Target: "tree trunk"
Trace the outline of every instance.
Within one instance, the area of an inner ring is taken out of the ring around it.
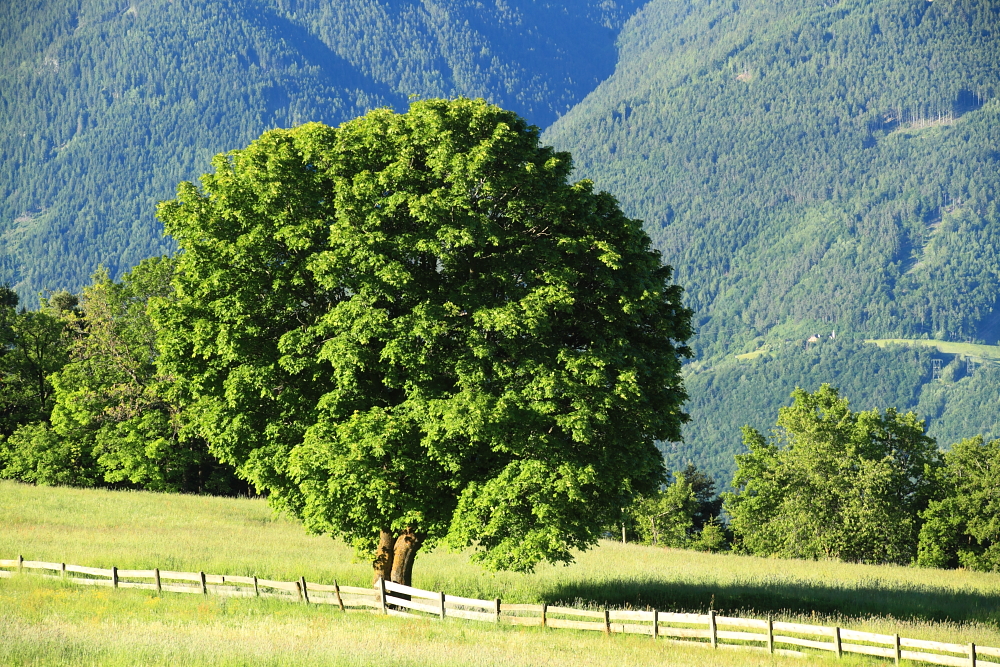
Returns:
[[[422,538],[409,527],[395,539],[394,553],[391,571],[391,581],[408,586],[412,586],[412,572],[415,556],[422,543]]]
[[[377,582],[380,578],[386,581],[393,581],[394,551],[397,539],[390,531],[383,529],[380,533],[379,543],[376,549],[373,564],[373,584]]]

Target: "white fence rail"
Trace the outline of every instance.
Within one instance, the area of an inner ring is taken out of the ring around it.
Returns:
[[[656,611],[581,609],[543,604],[504,604],[500,599],[482,600],[429,591],[381,580],[372,588],[312,583],[301,577],[298,581],[284,582],[241,576],[158,570],[103,569],[19,558],[15,560],[0,560],[0,579],[27,570],[47,571],[42,576],[61,579],[78,584],[210,595],[273,597],[308,604],[334,604],[342,610],[369,609],[383,614],[434,619],[459,618],[469,620],[560,629],[638,634],[675,641],[695,642],[716,648],[726,646],[764,649],[772,653],[802,653],[780,646],[829,651],[839,656],[852,653],[893,659],[898,666],[902,659],[954,667],[1000,667],[1000,648],[939,642],[825,626],[781,622],[772,620],[721,616],[712,611],[706,614],[677,613]],[[988,662],[983,656],[999,659]]]

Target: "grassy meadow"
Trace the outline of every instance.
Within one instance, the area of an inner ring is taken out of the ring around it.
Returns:
[[[883,347],[894,345],[901,345],[915,347],[929,347],[934,348],[943,353],[976,358],[982,360],[1000,361],[1000,346],[948,341],[943,341],[932,339],[871,339],[865,341]]]
[[[635,637],[496,626],[457,621],[441,624],[286,604],[277,601],[195,597],[130,590],[86,589],[30,576],[0,580],[0,661],[4,664],[372,664],[533,664],[605,664],[612,656],[617,664],[780,664],[793,659],[741,651],[715,651]],[[844,627],[943,641],[1000,646],[1000,574],[770,559],[663,549],[608,541],[581,555],[571,566],[541,566],[534,574],[487,573],[469,562],[467,555],[440,550],[419,554],[414,571],[414,586],[461,595],[523,602],[721,612],[840,624]],[[258,576],[290,581],[304,575],[309,581],[370,585],[370,568],[339,541],[307,535],[296,522],[275,514],[264,501],[113,491],[36,487],[0,482],[0,557],[55,561],[100,567],[175,569]],[[854,656],[846,664],[880,664]]]
[[[94,589],[29,576],[0,580],[0,665],[56,666],[99,665],[103,667],[187,665],[284,667],[338,665],[436,666],[539,665],[586,667],[669,665],[678,667],[715,666],[722,667],[803,665],[801,658],[769,655],[759,651],[710,649],[629,635],[616,635],[493,625],[457,620],[445,622],[396,618],[367,613],[344,613],[330,607],[307,606],[269,600],[221,598],[166,594],[160,597],[146,591]],[[846,663],[824,656],[816,660],[838,666]],[[846,665],[869,664],[851,657]]]

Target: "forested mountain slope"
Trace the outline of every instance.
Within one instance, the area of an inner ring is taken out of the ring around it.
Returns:
[[[928,433],[944,449],[965,438],[981,434],[985,439],[1000,438],[1000,365],[994,362],[972,363],[960,354],[942,353],[932,348],[892,346],[882,348],[859,341],[826,338],[805,347],[800,341],[777,344],[761,354],[737,358],[730,356],[688,364],[684,378],[690,399],[685,408],[692,417],[684,432],[684,442],[662,444],[669,468],[677,470],[691,460],[726,486],[735,469],[734,455],[745,452],[740,429],[745,424],[765,433],[774,428],[779,408],[790,404],[790,394],[797,386],[813,392],[826,382],[840,389],[855,411],[895,407],[902,411],[913,411],[928,424]],[[940,363],[940,378],[934,379],[934,360]]]
[[[987,364],[972,371],[963,358],[901,348],[880,349],[860,343],[864,338],[933,338],[996,343],[1000,329],[1000,220],[996,199],[1000,177],[1000,7],[998,0],[780,0],[776,2],[653,0],[626,25],[619,39],[620,57],[615,74],[547,131],[545,139],[574,153],[578,173],[617,195],[630,213],[642,219],[686,290],[686,303],[696,311],[698,361],[687,368],[690,417],[684,443],[665,444],[668,461],[677,469],[691,459],[725,481],[734,467],[732,455],[743,450],[739,429],[744,423],[767,431],[795,385],[814,392],[823,381],[833,383],[859,409],[894,407],[917,410],[943,448],[975,433],[998,436],[996,381],[1000,367]],[[942,363],[943,378],[933,381],[933,358]],[[766,353],[739,361],[733,355],[759,349]]]
[[[408,96],[482,96],[521,113],[538,125],[547,125],[614,71],[615,35],[639,0],[536,3],[522,0],[486,6],[471,1],[393,0],[9,0],[0,6],[0,282],[10,282],[29,305],[41,289],[79,289],[100,263],[114,275],[171,247],[152,217],[156,200],[172,197],[178,181],[198,177],[215,153],[244,146],[266,129],[316,120],[335,124],[383,104],[404,109]]]
[[[618,196],[632,214],[642,218],[688,292],[688,304],[698,312],[699,353],[713,355],[743,348],[754,341],[802,338],[818,329],[877,336],[997,339],[997,295],[1000,284],[1000,220],[995,199],[1000,175],[1000,99],[1000,3],[996,0],[788,0],[769,2],[653,0],[622,30],[617,72],[547,132],[546,139],[574,154],[578,170]]]
[[[335,124],[382,104],[402,109],[410,96],[482,95],[547,128],[545,140],[574,153],[577,178],[592,178],[645,223],[696,312],[696,361],[686,369],[692,419],[683,443],[665,445],[672,466],[692,458],[725,480],[740,447],[740,425],[766,429],[794,386],[839,385],[857,408],[894,406],[919,411],[942,446],[975,433],[1000,435],[995,384],[1000,366],[970,367],[953,355],[861,344],[864,338],[934,338],[997,343],[1000,336],[1000,220],[996,199],[1000,177],[1000,0],[746,0],[508,0],[10,0],[0,4],[0,281],[14,284],[26,305],[43,289],[79,289],[100,263],[115,277],[142,259],[172,249],[152,215],[156,200],[172,197],[178,181],[197,178],[215,153],[245,145],[267,128],[317,120]],[[946,377],[932,381],[932,359],[942,361]],[[736,360],[735,353],[768,350],[756,358]]]

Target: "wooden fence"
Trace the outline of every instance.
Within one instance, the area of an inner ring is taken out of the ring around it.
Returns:
[[[439,619],[454,618],[496,623],[612,633],[630,633],[721,648],[753,648],[774,653],[803,655],[799,652],[778,646],[816,649],[837,654],[854,653],[893,659],[898,666],[901,659],[957,667],[1000,667],[1000,662],[981,660],[982,655],[1000,659],[1000,648],[929,641],[823,626],[717,615],[713,610],[704,615],[655,611],[580,609],[542,604],[505,604],[500,599],[481,600],[428,591],[381,580],[372,588],[312,583],[301,577],[298,581],[282,582],[247,576],[214,575],[201,572],[180,572],[155,569],[147,570],[106,569],[39,561],[28,561],[20,557],[15,560],[0,560],[0,578],[14,575],[9,569],[55,571],[42,577],[61,578],[77,584],[153,590],[167,592],[277,598],[308,604],[331,604],[342,610],[366,609],[386,615]]]

